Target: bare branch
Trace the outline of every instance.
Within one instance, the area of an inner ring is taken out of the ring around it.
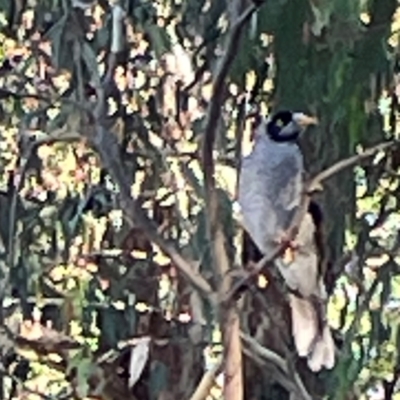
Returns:
[[[292,379],[288,377],[284,372],[279,369],[279,367],[271,363],[269,363],[270,368],[268,368],[266,364],[266,360],[262,358],[246,345],[243,348],[243,354],[252,359],[259,367],[263,368],[263,373],[268,374],[271,380],[275,380],[283,386],[287,391],[292,393],[296,392],[296,387]]]
[[[266,348],[262,346],[254,339],[248,335],[242,332],[240,336],[245,344],[258,356],[262,359],[272,363],[285,373],[286,375],[290,376],[292,371],[289,368],[288,364],[282,357],[271,350]],[[305,388],[303,383],[300,377],[297,372],[294,372],[293,377],[294,382],[293,383],[296,388],[296,395],[301,397],[299,399],[306,400],[312,400],[312,398]]]
[[[257,9],[256,5],[253,4],[242,13],[233,24],[228,34],[226,50],[217,68],[213,82],[213,87],[212,94],[206,116],[205,128],[202,152],[202,163],[205,185],[206,207],[207,211],[208,237],[209,241],[214,244],[213,249],[214,256],[219,256],[216,265],[219,271],[219,278],[225,277],[226,273],[229,269],[229,262],[224,245],[224,236],[222,228],[218,222],[218,200],[215,188],[215,179],[214,175],[215,169],[213,155],[212,154],[216,135],[215,128],[219,122],[223,100],[225,83],[227,75],[237,53],[243,27]],[[221,282],[221,288],[228,282]],[[221,290],[222,293],[227,290]]]
[[[205,176],[205,180],[206,188],[211,189],[214,185],[214,165],[212,153],[215,140],[215,129],[219,121],[221,112],[226,77],[237,53],[243,27],[258,7],[253,3],[248,9],[246,9],[233,25],[228,36],[225,53],[218,66],[213,83],[213,87],[212,94],[207,112],[204,133],[204,139],[202,153],[203,168]]]
[[[190,400],[205,400],[207,397],[212,387],[217,376],[221,373],[223,365],[223,360],[220,360],[209,370],[205,372],[200,382],[192,396],[191,395]]]
[[[396,140],[387,142],[381,143],[365,150],[359,154],[355,155],[343,160],[339,161],[328,168],[317,174],[310,182],[307,189],[308,191],[312,191],[320,184],[324,181],[343,170],[350,167],[354,166],[358,164],[365,159],[373,156],[379,152],[383,151],[395,146],[399,146],[400,142]]]
[[[208,229],[208,238],[210,243],[214,243],[214,254],[219,256],[215,266],[219,269],[220,278],[225,277],[229,267],[229,263],[224,246],[224,237],[222,227],[218,225],[218,202],[217,195],[215,191],[215,179],[214,175],[215,169],[213,155],[213,150],[216,134],[215,130],[220,118],[224,94],[225,82],[227,75],[237,53],[243,27],[253,14],[259,7],[252,3],[237,19],[233,24],[228,35],[225,53],[218,65],[213,82],[213,87],[212,94],[206,116],[204,138],[202,150],[202,165],[204,174]],[[220,290],[224,284],[223,281]],[[220,292],[225,292],[225,289]]]

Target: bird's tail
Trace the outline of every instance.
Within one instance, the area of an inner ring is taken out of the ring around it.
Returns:
[[[292,318],[292,333],[297,352],[300,357],[307,357],[308,361],[308,365],[311,370],[315,372],[319,371],[323,368],[332,369],[335,363],[335,346],[329,326],[325,322],[321,320],[321,315],[316,309],[315,304],[308,299],[300,298],[294,294],[290,294],[290,303]]]

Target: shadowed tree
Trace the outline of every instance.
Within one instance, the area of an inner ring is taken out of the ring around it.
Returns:
[[[315,374],[295,355],[285,290],[272,262],[251,280],[245,273],[249,260],[258,261],[262,256],[249,246],[242,252],[243,231],[235,216],[237,173],[242,155],[250,150],[251,125],[247,118],[250,105],[265,113],[283,109],[300,110],[318,117],[320,124],[307,132],[301,143],[310,177],[369,146],[396,138],[398,105],[397,1],[389,0],[220,1],[195,0],[154,2],[143,0],[118,2],[73,0],[32,2],[0,2],[0,62],[0,182],[0,284],[2,352],[2,399],[33,392],[43,396],[114,399],[205,399],[209,391],[214,398],[249,399],[368,398],[370,390],[380,390],[387,399],[395,398],[398,369],[398,298],[397,230],[399,153],[396,146],[359,160],[323,181],[324,190],[318,197],[325,214],[327,285],[330,296],[329,319],[333,327],[339,356],[335,369]],[[237,297],[237,279],[245,283]],[[224,372],[223,388],[215,377]]]

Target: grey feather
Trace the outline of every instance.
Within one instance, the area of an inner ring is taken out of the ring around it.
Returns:
[[[303,159],[299,147],[294,143],[278,143],[271,140],[266,133],[266,125],[264,120],[259,127],[255,137],[256,141],[251,154],[243,159],[240,173],[238,199],[242,214],[244,227],[261,251],[265,254],[277,246],[274,241],[279,233],[287,229],[301,201],[303,169]]]
[[[307,298],[311,296],[315,296],[322,299],[326,297],[325,288],[321,288],[322,281],[319,276],[318,259],[318,253],[314,237],[315,233],[315,226],[312,219],[311,214],[307,213],[302,220],[295,241],[297,248],[295,259],[292,263],[286,263],[280,258],[276,259],[276,263],[289,288],[299,292],[303,296]]]

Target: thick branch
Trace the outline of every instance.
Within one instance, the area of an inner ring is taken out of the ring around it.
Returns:
[[[218,66],[213,83],[213,87],[212,94],[207,112],[205,125],[203,146],[202,153],[203,169],[205,176],[205,184],[208,189],[214,186],[214,165],[212,153],[216,134],[215,130],[220,118],[221,110],[223,101],[225,82],[227,76],[238,50],[242,29],[253,13],[257,10],[257,6],[253,4],[241,15],[233,25],[229,34],[226,46],[226,50]]]
[[[200,382],[192,396],[191,395],[190,400],[205,400],[208,396],[211,389],[214,384],[216,377],[221,373],[223,365],[223,360],[217,362],[215,366],[209,370],[205,372]]]
[[[143,209],[137,203],[131,194],[130,186],[126,178],[126,174],[121,163],[118,152],[118,146],[115,136],[98,125],[95,138],[93,140],[93,144],[100,156],[101,161],[103,165],[108,171],[114,181],[119,186],[121,204],[127,222],[133,227],[138,227],[142,229],[148,238],[160,248],[165,254],[169,256],[174,265],[184,274],[191,284],[201,291],[209,296],[212,296],[212,289],[208,283],[201,274],[195,271],[190,262],[180,255],[176,248],[172,244],[165,241],[159,234],[156,226],[152,220],[148,218]]]
[[[216,263],[221,277],[225,276],[229,267],[227,258],[224,249],[224,240],[221,226],[218,227],[221,232],[217,233],[218,218],[218,201],[215,189],[215,181],[214,174],[215,168],[213,156],[213,150],[216,134],[216,128],[219,122],[224,96],[224,91],[226,78],[236,55],[240,40],[243,27],[257,9],[257,5],[251,4],[233,24],[228,34],[225,52],[218,65],[213,82],[213,87],[212,94],[206,116],[204,136],[202,151],[202,158],[205,186],[206,205],[208,218],[208,238],[210,242],[215,244],[214,254],[219,250],[225,253],[219,255],[220,260]],[[223,241],[218,244],[216,239]]]
[[[213,250],[215,265],[218,271],[220,279],[226,276],[229,269],[229,261],[225,249],[225,240],[221,224],[218,224],[218,200],[215,188],[213,149],[216,135],[216,127],[220,119],[226,81],[227,76],[238,50],[243,27],[257,9],[256,5],[252,3],[237,19],[233,24],[228,34],[225,52],[218,65],[213,82],[212,94],[206,116],[205,128],[202,152],[202,165],[204,174],[208,232],[208,241],[213,244]],[[227,282],[221,281],[219,289],[223,294],[228,289],[223,287]],[[237,0],[238,4],[242,0]]]
[[[216,191],[214,174],[215,170],[213,151],[217,127],[220,119],[226,83],[226,78],[239,48],[239,44],[243,27],[250,17],[256,11],[257,6],[253,4],[242,13],[232,25],[228,34],[225,53],[218,65],[213,81],[213,87],[212,94],[207,112],[202,152],[202,164],[204,176],[207,217],[208,240],[212,245],[212,257],[213,263],[218,273],[218,293],[226,293],[231,284],[227,273],[230,267],[229,259],[225,247],[225,239],[222,224],[218,217],[218,200]],[[224,373],[226,378],[224,388],[224,397],[231,399],[242,399],[243,394],[242,359],[241,341],[239,335],[239,317],[236,308],[232,305],[220,308],[220,319],[225,357]],[[237,5],[241,5],[241,0],[236,0]]]

